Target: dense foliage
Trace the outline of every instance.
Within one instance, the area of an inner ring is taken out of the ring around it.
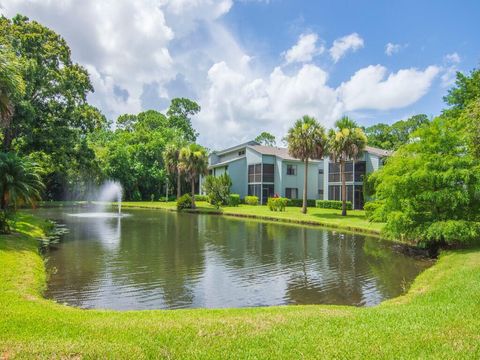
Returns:
[[[206,177],[203,184],[203,189],[208,196],[211,204],[218,208],[229,204],[230,196],[230,189],[232,185],[232,180],[228,174],[225,173],[220,176],[216,177],[211,175]]]
[[[277,211],[281,212],[286,210],[285,209],[288,203],[288,199],[286,198],[276,197],[272,197],[267,199],[267,207],[272,211]]]
[[[415,115],[406,120],[401,120],[396,122],[391,125],[381,123],[370,126],[365,129],[365,133],[368,139],[368,145],[388,150],[396,150],[401,146],[409,142],[411,134],[415,132],[420,127],[429,123],[430,121],[427,116],[423,114]]]
[[[47,187],[46,192],[47,197],[58,199],[62,198],[76,186],[84,187],[86,180],[94,180],[98,173],[93,152],[87,143],[86,135],[106,125],[104,117],[93,107],[87,103],[87,95],[93,91],[87,71],[81,66],[72,62],[70,50],[64,39],[48,28],[19,14],[12,19],[0,18],[0,47],[11,50],[15,57],[14,63],[25,85],[23,91],[16,94],[13,112],[7,121],[3,121],[1,132],[3,152],[13,151],[33,156],[44,171],[43,177]]]
[[[18,206],[23,205],[34,205],[36,201],[40,200],[42,191],[44,187],[40,174],[40,170],[35,164],[26,158],[22,158],[13,153],[0,153],[0,233],[8,232],[9,228],[8,221],[13,215]]]
[[[177,210],[179,210],[179,211],[192,208],[193,200],[192,202],[192,197],[187,193],[177,199]]]
[[[335,209],[341,210],[343,205],[343,201],[329,200],[316,200],[314,205],[318,208]],[[353,207],[351,202],[348,201],[345,203],[347,210],[352,210]]]
[[[478,94],[479,82],[474,86],[464,75],[459,75],[456,85],[449,93],[458,95],[447,98],[451,107],[427,126],[420,127],[413,135],[415,140],[399,148],[382,169],[369,177],[375,191],[375,198],[380,202],[371,209],[371,216],[387,220],[385,231],[388,236],[421,245],[468,243],[478,242],[480,237],[480,163],[478,155],[478,125],[480,121],[479,103],[480,99],[469,94]],[[479,70],[471,73],[471,79],[477,78]]]
[[[246,205],[250,205],[255,206],[259,204],[259,198],[256,196],[245,196],[244,201]]]

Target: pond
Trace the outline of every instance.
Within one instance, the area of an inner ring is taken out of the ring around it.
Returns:
[[[39,209],[36,214],[65,225],[69,230],[59,243],[48,248],[45,253],[49,279],[45,296],[59,302],[83,308],[143,309],[213,308],[263,306],[294,304],[340,304],[362,306],[370,306],[403,293],[419,273],[432,262],[407,256],[392,249],[391,245],[373,237],[328,230],[323,228],[254,221],[211,215],[184,214],[157,210],[125,210],[128,216],[120,218],[82,217],[70,216],[81,209]]]

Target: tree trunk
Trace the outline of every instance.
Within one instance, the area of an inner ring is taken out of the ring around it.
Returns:
[[[181,175],[180,171],[177,171],[177,198],[178,200],[181,196]]]
[[[191,183],[192,202],[192,209],[195,209],[196,208],[195,199],[195,180],[196,179],[192,178]]]
[[[3,139],[2,146],[3,152],[9,152],[11,149],[11,144],[13,140],[13,136],[12,132],[9,128],[5,128],[3,132]]]
[[[302,213],[305,214],[307,213],[307,193],[308,175],[308,157],[305,161],[305,170],[304,181],[303,198]]]
[[[342,183],[341,187],[342,205],[342,216],[346,216],[347,215],[346,202],[347,201],[346,196],[347,198],[346,183],[345,165],[345,161],[341,161],[340,165],[341,171],[341,177]]]

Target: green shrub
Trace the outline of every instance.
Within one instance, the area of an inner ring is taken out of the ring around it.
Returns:
[[[209,202],[217,208],[224,206],[229,204],[230,196],[230,190],[232,183],[231,179],[228,174],[224,174],[217,177],[211,175],[206,177],[203,186],[204,191],[208,194]]]
[[[259,198],[256,196],[245,196],[244,200],[245,204],[250,205],[258,205],[259,203]]]
[[[384,201],[380,201],[376,200],[378,201],[372,201],[365,203],[364,208],[367,219],[371,222],[386,222],[387,218],[384,209]]]
[[[237,206],[239,205],[241,201],[240,200],[240,195],[238,194],[230,194],[229,199],[229,205],[232,206]]]
[[[272,211],[284,211],[288,203],[288,199],[287,198],[283,198],[277,197],[279,198],[268,198],[267,204],[268,208]]]
[[[209,197],[206,195],[195,195],[195,201],[200,201],[209,202]]]
[[[162,197],[160,197],[158,201],[161,202],[169,202],[176,201],[176,197],[174,196],[170,196],[167,198],[166,199],[163,195]]]
[[[192,208],[192,197],[187,193],[180,197],[177,201],[177,210],[181,211],[182,210]]]
[[[302,207],[303,205],[303,199],[288,199],[287,207]],[[307,207],[315,207],[316,205],[316,200],[314,199],[307,199]]]
[[[316,207],[319,208],[335,209],[340,210],[342,209],[342,201],[332,200],[316,200]],[[346,203],[347,210],[352,210],[352,202],[348,201]]]

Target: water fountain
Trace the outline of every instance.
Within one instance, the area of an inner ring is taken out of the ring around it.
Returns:
[[[96,196],[97,200],[94,204],[95,204],[95,212],[69,214],[72,216],[79,217],[111,218],[116,217],[121,217],[126,215],[122,214],[121,207],[122,201],[123,189],[120,183],[113,181],[107,181],[100,187]],[[116,200],[117,202],[117,212],[108,212],[106,208],[111,207],[111,203]]]

